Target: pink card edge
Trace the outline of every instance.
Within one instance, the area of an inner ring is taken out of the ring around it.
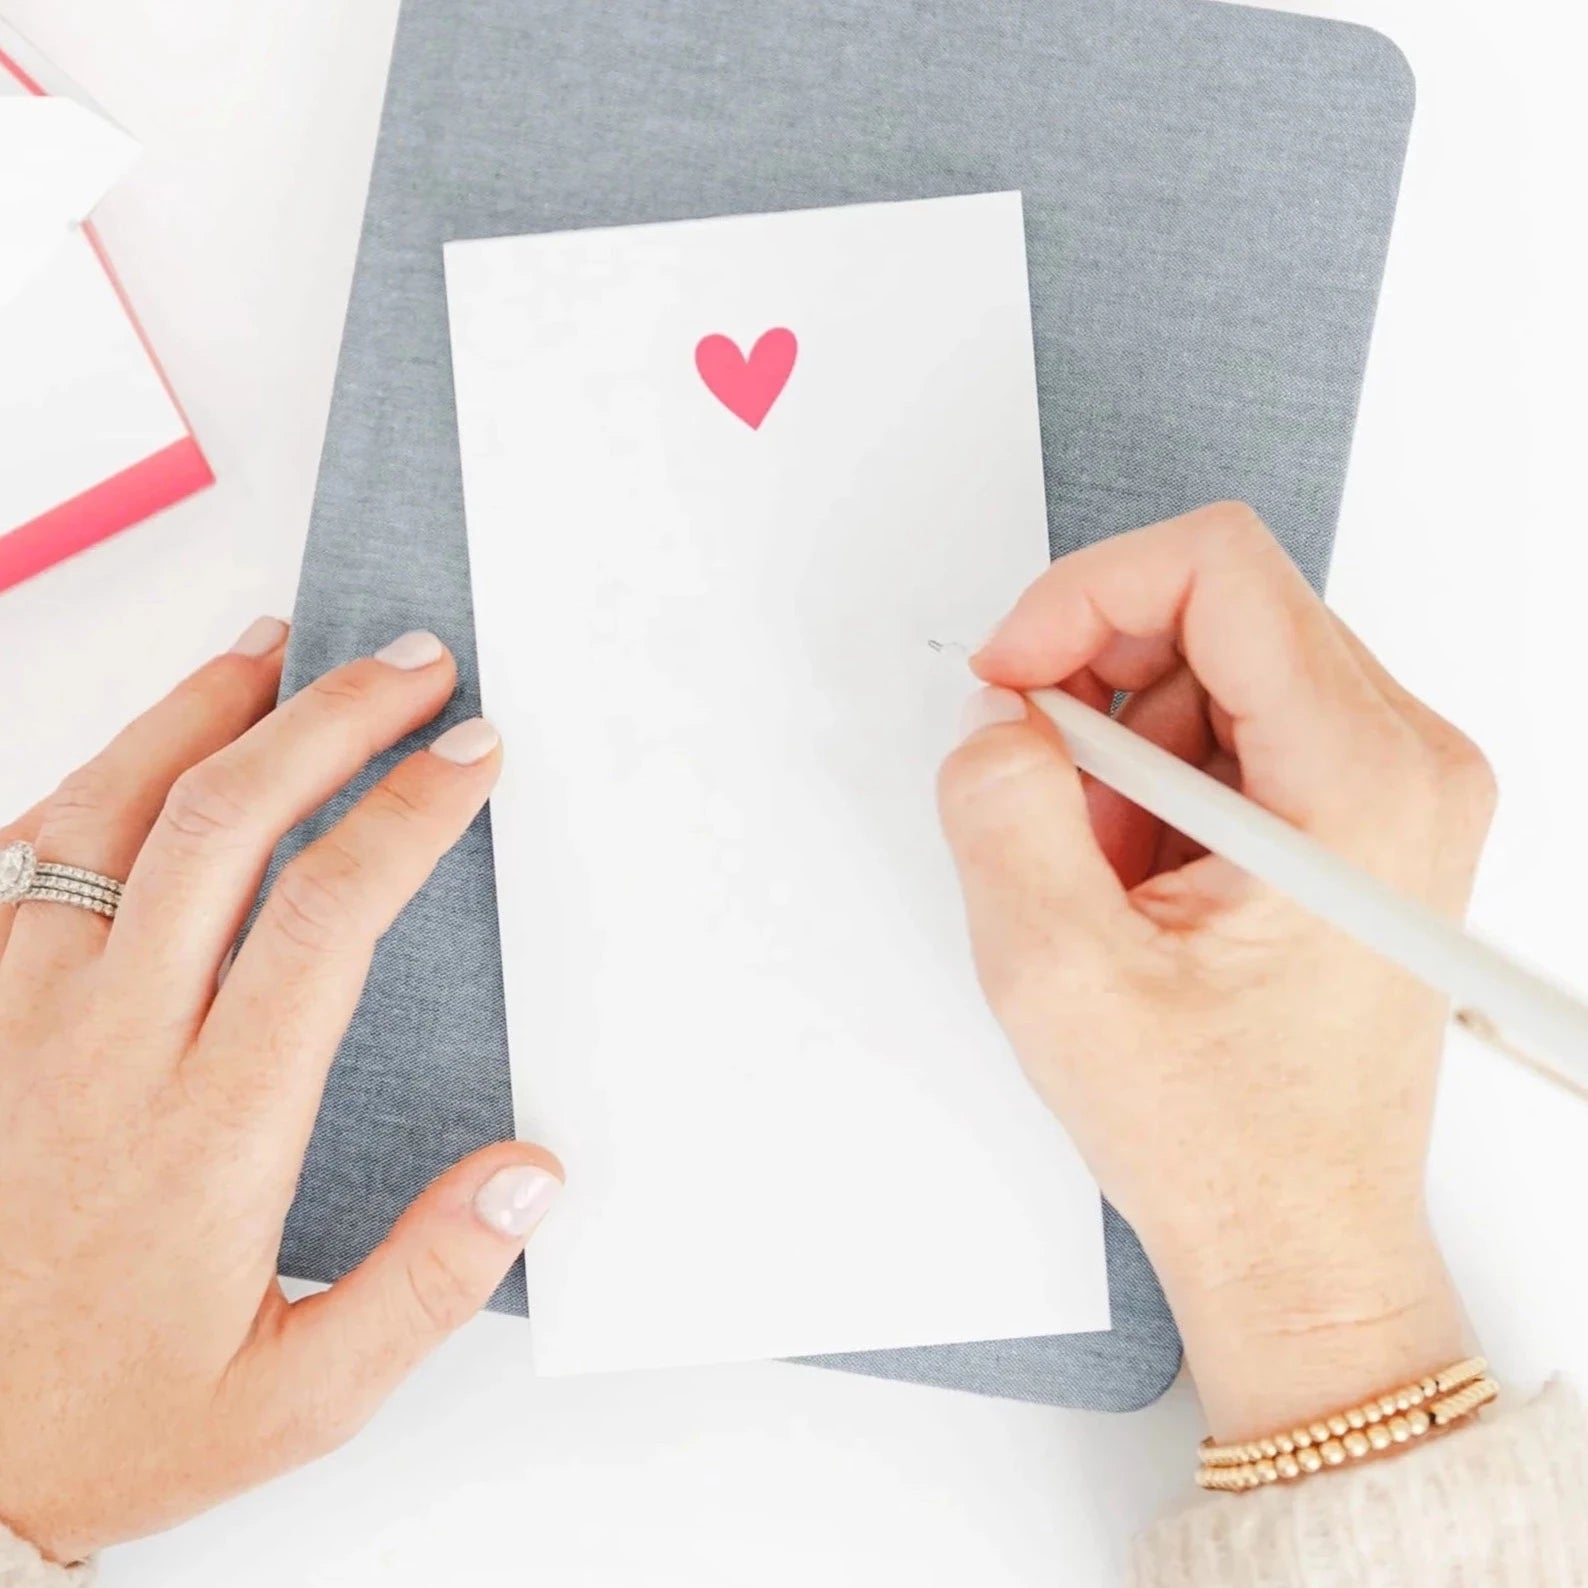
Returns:
[[[214,484],[214,473],[197,442],[191,434],[0,537],[0,593]]]
[[[7,71],[30,93],[36,96],[46,97],[46,90],[35,80],[9,55],[0,48],[0,68]]]

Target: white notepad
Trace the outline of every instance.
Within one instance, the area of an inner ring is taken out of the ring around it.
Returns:
[[[929,637],[977,636],[1046,564],[1046,517],[1019,195],[986,195],[449,244],[446,268],[484,706],[506,736],[507,762],[492,814],[514,1095],[520,1131],[564,1155],[569,1190],[527,1255],[536,1368],[559,1374],[1106,1329],[1108,1303],[1099,1196],[1072,1146],[1029,1088],[978,994],[932,789],[967,682],[927,651]]]

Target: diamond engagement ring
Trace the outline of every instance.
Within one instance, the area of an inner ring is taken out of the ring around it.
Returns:
[[[110,919],[115,916],[122,898],[123,883],[87,869],[39,860],[32,845],[18,840],[0,851],[0,907],[32,901],[54,902],[92,911]]]

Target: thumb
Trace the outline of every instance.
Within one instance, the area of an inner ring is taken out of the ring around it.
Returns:
[[[1080,775],[1055,729],[1015,691],[993,687],[972,695],[965,708],[963,741],[946,760],[939,775],[940,816],[959,875],[977,967],[990,1003],[1006,1024],[1030,988],[1094,971],[1123,935],[1132,912],[1095,835]]]
[[[310,1424],[313,1444],[330,1448],[352,1434],[423,1358],[488,1302],[563,1187],[563,1167],[548,1151],[521,1143],[502,1143],[475,1152],[438,1177],[399,1218],[386,1239],[359,1267],[328,1290],[289,1307],[269,1351],[267,1377],[285,1409],[297,1402],[294,1424]],[[303,1405],[303,1397],[332,1404]]]

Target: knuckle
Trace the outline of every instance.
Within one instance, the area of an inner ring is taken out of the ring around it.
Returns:
[[[327,844],[316,846],[283,870],[270,897],[268,910],[272,926],[297,947],[311,953],[324,953],[347,941],[358,929],[358,918],[349,895],[361,864],[344,849]]]
[[[1371,775],[1379,810],[1407,839],[1418,833],[1430,841],[1454,831],[1464,836],[1485,831],[1499,797],[1496,780],[1487,758],[1469,738],[1425,707],[1406,715],[1396,715],[1392,724],[1371,734],[1360,732],[1355,747],[1358,768]]]
[[[394,775],[377,785],[367,798],[367,808],[380,822],[406,825],[423,821],[427,815],[427,808],[420,791],[404,778]]]
[[[1464,814],[1475,814],[1486,818],[1492,814],[1498,799],[1498,783],[1492,766],[1480,748],[1464,734],[1448,725],[1443,725],[1443,731],[1435,738],[1434,757],[1441,788]]]
[[[372,680],[370,669],[360,662],[334,670],[316,679],[306,687],[305,694],[311,702],[325,709],[340,712],[351,706],[359,706],[370,697]]]
[[[180,702],[194,713],[210,721],[236,723],[238,730],[268,713],[276,703],[272,677],[260,671],[258,660],[230,652],[212,658],[196,671],[168,697],[168,704]]]
[[[235,697],[241,686],[257,677],[257,671],[251,659],[233,652],[227,652],[210,658],[178,686],[174,694],[188,694],[210,707],[219,708]]]
[[[1029,732],[1000,731],[979,733],[952,750],[940,767],[937,783],[939,810],[945,826],[951,831],[982,825],[997,806],[999,794],[1021,775],[1037,770],[1047,758],[1046,748]]]
[[[65,777],[47,804],[44,821],[49,826],[71,827],[81,823],[101,820],[116,804],[108,779],[99,765],[92,762]]]
[[[383,691],[390,670],[367,658],[344,665],[311,681],[290,703],[295,728],[313,739],[352,738],[366,758],[385,747],[377,725]]]
[[[238,834],[249,828],[249,804],[242,782],[219,762],[212,760],[191,768],[176,779],[167,795],[162,814],[162,821],[168,829],[187,839],[202,841]]]
[[[424,1332],[433,1335],[450,1334],[477,1310],[472,1289],[446,1253],[436,1246],[426,1246],[408,1257],[403,1270],[407,1294],[415,1317]]]
[[[952,827],[974,801],[982,781],[978,760],[971,745],[959,745],[940,764],[936,782],[937,804],[945,825]]]
[[[986,781],[981,758],[971,746],[960,746],[946,757],[939,770],[937,780],[937,803],[941,823],[950,837],[954,838],[973,823],[981,801]]]

